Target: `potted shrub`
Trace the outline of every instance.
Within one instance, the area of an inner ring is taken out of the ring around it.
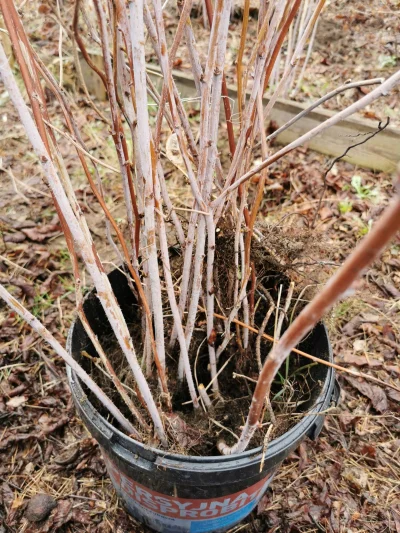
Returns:
[[[119,167],[90,155],[79,130],[68,95],[33,50],[12,0],[0,0],[0,5],[31,108],[27,106],[0,45],[0,74],[42,167],[67,241],[75,278],[77,319],[70,331],[66,348],[1,285],[0,296],[40,334],[67,363],[69,382],[78,412],[100,445],[115,488],[133,516],[158,531],[206,532],[226,530],[250,513],[266,489],[280,463],[306,435],[317,437],[323,421],[323,414],[335,397],[334,368],[331,351],[322,316],[342,297],[400,228],[400,198],[396,197],[366,237],[319,291],[309,288],[307,268],[299,279],[293,268],[307,251],[318,252],[314,234],[257,224],[269,167],[289,152],[387,92],[400,81],[400,72],[385,80],[364,80],[354,85],[381,84],[358,101],[284,148],[272,152],[267,143],[266,128],[271,110],[278,97],[293,84],[296,67],[325,1],[311,3],[272,1],[260,7],[257,34],[248,57],[243,61],[250,4],[246,1],[237,64],[238,123],[234,125],[224,74],[231,9],[230,1],[204,2],[210,25],[208,53],[203,65],[197,50],[194,30],[190,21],[192,1],[178,2],[176,26],[171,45],[167,39],[161,0],[143,4],[143,0],[103,2],[95,0],[92,20],[77,0],[70,33],[108,94],[107,112],[90,99],[89,103],[110,130]],[[104,215],[107,228],[106,236],[119,258],[119,266],[107,275],[76,196],[57,141],[60,134],[67,137]],[[171,72],[178,47],[185,45],[200,103],[199,120],[193,128]],[[105,199],[100,169],[105,166],[123,183],[127,227],[120,229]],[[190,207],[182,210],[173,203],[164,172],[164,145],[168,143],[181,171],[182,187],[191,198]],[[164,79],[159,93],[146,74],[145,51],[148,37]],[[46,104],[44,83],[56,99],[66,131],[54,128]],[[82,25],[94,36],[102,52],[103,68],[97,67],[88,51]],[[297,42],[290,36],[290,55],[281,73],[278,60],[290,28],[296,28]],[[84,299],[81,274],[82,267],[90,274],[94,289]],[[229,162],[218,143],[221,134],[229,147]],[[155,117],[149,117],[148,96],[158,105]],[[262,163],[253,164],[256,143],[260,142]],[[271,95],[265,109],[262,97],[268,88]],[[220,119],[222,101],[226,120]],[[168,142],[162,128],[169,127]]]

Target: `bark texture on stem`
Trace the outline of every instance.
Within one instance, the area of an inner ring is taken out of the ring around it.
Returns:
[[[108,397],[98,386],[82,368],[68,353],[47,329],[43,325],[39,320],[35,317],[25,308],[0,284],[0,297],[5,301],[7,305],[29,324],[32,329],[41,336],[79,377],[82,381],[95,395],[104,406],[118,421],[125,430],[137,436],[137,431]]]
[[[325,130],[364,108],[382,95],[386,95],[390,90],[400,82],[400,70],[389,78],[378,87],[345,109],[339,112],[335,115],[283,148],[243,175],[231,185],[227,185],[218,197],[213,201],[212,206],[214,208],[220,205],[226,196],[242,184],[261,171],[280,159],[291,151],[307,142],[317,135],[321,133]]]
[[[397,181],[397,196],[372,228],[371,232],[363,239],[343,264],[310,303],[306,306],[292,323],[280,339],[273,347],[266,359],[255,388],[249,413],[238,443],[230,448],[221,440],[218,445],[220,452],[224,454],[240,453],[246,449],[257,428],[266,397],[270,392],[271,384],[280,367],[291,351],[318,322],[328,310],[351,289],[352,285],[362,274],[365,268],[369,266],[379,255],[400,229],[400,179]]]
[[[83,229],[75,214],[81,212],[78,204],[72,207],[58,175],[56,169],[33,121],[15,80],[13,76],[3,49],[0,43],[0,75],[21,120],[30,141],[38,157],[48,184],[62,212],[78,250],[92,278],[97,291],[97,295],[120,345],[128,361],[153,420],[156,431],[163,444],[167,444],[162,422],[156,405],[147,382],[138,363],[131,337],[121,310],[117,302],[106,274],[100,261],[93,243],[87,230]]]

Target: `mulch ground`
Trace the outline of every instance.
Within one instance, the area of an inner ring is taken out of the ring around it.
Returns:
[[[93,533],[119,532],[145,532],[124,511],[114,492],[98,447],[75,414],[61,360],[4,305],[0,305],[0,533],[84,532]],[[284,463],[257,509],[246,522],[235,528],[231,532],[265,532],[400,533],[400,392],[341,373],[338,378],[342,388],[340,405],[328,411],[321,435],[315,442],[307,439]],[[1,161],[0,194],[0,279],[63,343],[73,318],[74,288],[67,250],[50,198],[41,181],[40,171],[14,111],[2,93],[0,149]],[[338,305],[327,319],[336,363],[373,375],[386,383],[400,386],[400,243],[398,239],[368,271],[355,294]],[[328,175],[315,232],[333,251],[331,261],[339,265],[377,218],[393,192],[391,175],[372,173],[339,161]],[[279,182],[280,188],[268,188],[262,211],[270,222],[310,226],[323,190],[322,178],[328,165],[328,158],[302,148],[271,169],[270,184]],[[102,243],[104,221],[81,174],[76,169],[76,156],[66,142],[63,147],[81,206],[88,218],[102,257],[111,263],[115,260]],[[90,149],[97,155],[108,160],[108,153],[96,153],[96,147],[105,145],[108,132],[95,118],[80,96],[76,94],[75,109]],[[46,519],[38,524],[29,520],[28,502],[40,492],[51,496],[56,504]],[[103,176],[107,193],[117,213],[121,206],[122,190],[111,173],[104,171]],[[53,117],[57,110],[54,102],[48,100]],[[371,2],[363,11],[373,10],[376,3]],[[353,23],[368,24],[366,20]]]

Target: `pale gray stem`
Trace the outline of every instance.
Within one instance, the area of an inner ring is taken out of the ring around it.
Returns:
[[[207,154],[204,177],[200,175],[200,179],[204,184],[203,197],[208,205],[214,181],[214,171],[217,155],[217,144],[222,82],[230,11],[230,0],[223,2],[223,7],[220,24],[216,22],[217,15],[214,15],[213,28],[216,24],[216,38],[218,43],[214,62],[207,65],[206,76],[208,67],[213,69],[213,77],[211,83],[211,98],[209,118],[203,115],[208,131],[208,139],[206,144]],[[218,392],[217,368],[214,341],[215,334],[214,327],[214,291],[214,265],[216,241],[215,236],[215,226],[212,212],[210,216],[206,217],[206,225],[208,237],[207,254],[206,295],[207,319],[207,334],[213,392]],[[217,2],[215,13],[219,11],[221,3]],[[199,173],[202,171],[199,165]]]
[[[256,340],[256,357],[259,370],[260,373],[262,369],[261,348],[261,341],[267,325],[271,316],[274,311],[275,307],[275,306],[272,300],[272,303],[269,308],[264,318],[258,333]]]
[[[242,284],[241,289],[237,298],[235,304],[228,317],[225,323],[225,331],[224,338],[222,342],[219,346],[216,353],[216,358],[218,362],[221,355],[228,345],[233,335],[230,330],[232,322],[235,319],[242,304],[243,299],[246,294],[246,289],[248,278],[244,279],[244,283]]]
[[[243,312],[243,320],[246,325],[250,325],[249,304],[247,294],[247,285],[250,275],[250,270],[249,265],[246,265],[245,260],[245,250],[243,234],[240,233],[239,241],[239,245],[240,249],[242,270],[245,274],[244,294],[242,302]],[[249,339],[249,329],[244,327],[243,334],[243,348],[247,350]]]
[[[0,284],[0,296],[6,303],[13,310],[31,326],[33,330],[42,337],[77,375],[88,388],[92,391],[102,404],[122,426],[128,433],[137,434],[136,430],[109,398],[98,386],[83,369],[61,345],[48,330],[44,327],[42,323],[25,308]],[[1,45],[0,55],[2,51]]]
[[[206,217],[205,216],[208,236],[207,251],[206,296],[207,318],[207,332],[208,348],[210,363],[210,372],[213,380],[212,385],[213,391],[217,393],[219,390],[217,375],[217,362],[215,348],[215,338],[216,336],[214,328],[214,309],[215,299],[214,295],[215,291],[214,282],[214,268],[215,248],[216,244],[215,239],[215,227],[212,214],[211,215]]]
[[[162,258],[165,282],[167,288],[168,298],[177,331],[178,340],[181,352],[180,356],[183,362],[183,366],[191,398],[195,409],[199,407],[189,359],[188,348],[186,344],[185,335],[181,318],[176,300],[171,271],[171,267],[169,257],[169,251],[163,215],[161,211],[160,194],[159,184],[157,179],[155,186],[155,196],[158,206],[157,213],[158,217],[159,233],[161,257]]]
[[[277,137],[279,134],[287,129],[299,120],[310,113],[314,109],[335,96],[349,89],[365,86],[379,84],[383,83],[384,79],[382,78],[375,78],[375,79],[359,81],[345,84],[333,90],[327,94],[316,101],[308,107],[295,116],[281,127],[266,138],[266,141],[270,141]]]
[[[226,185],[223,191],[213,202],[211,206],[214,210],[222,202],[226,195],[234,190],[253,176],[276,161],[280,159],[285,155],[291,151],[307,142],[330,127],[345,119],[354,113],[359,111],[383,95],[385,95],[395,86],[400,82],[400,70],[389,78],[379,87],[373,90],[359,100],[317,126],[280,150],[243,175],[231,185]]]
[[[275,341],[279,340],[281,333],[282,328],[285,317],[286,316],[292,299],[294,287],[294,282],[291,282],[288,289],[287,294],[285,301],[284,307],[281,311],[279,315],[277,326],[275,333]]]
[[[307,50],[306,56],[298,79],[296,85],[295,89],[291,92],[290,97],[293,98],[297,94],[300,89],[308,63],[310,59],[313,48],[314,43],[317,30],[318,29],[319,19],[318,19],[315,24],[312,32]],[[293,74],[292,83],[295,81],[297,72],[298,65],[297,64],[295,70]]]
[[[18,86],[13,76],[3,49],[0,42],[0,75],[14,105],[19,114],[22,123],[33,147],[38,157],[48,184],[63,214],[79,252],[92,278],[97,291],[97,295],[120,345],[130,365],[144,400],[154,423],[156,431],[163,444],[167,444],[161,419],[148,385],[138,363],[130,334],[123,315],[114,295],[109,281],[99,260],[84,219],[81,227],[75,213],[80,213],[80,209],[73,196],[69,198],[75,203],[71,206],[51,158],[47,151],[36,126],[24,101]],[[72,188],[70,182],[65,185]],[[66,180],[68,175],[62,177]]]
[[[185,237],[182,225],[173,205],[170,198],[167,187],[162,166],[160,161],[157,166],[158,174],[158,179],[162,198],[168,211],[168,215],[174,225],[176,232],[177,237],[179,242],[182,247],[185,242]]]
[[[152,306],[154,321],[157,353],[162,367],[165,368],[164,320],[157,252],[154,206],[153,172],[157,173],[157,168],[152,168],[151,153],[152,149],[147,102],[145,58],[144,42],[143,0],[138,0],[129,4],[130,12],[132,53],[134,68],[134,73],[138,128],[141,134],[137,136],[138,144],[138,157],[143,174],[144,186],[144,220],[146,235],[146,250]]]
[[[195,323],[198,307],[199,298],[200,298],[203,267],[206,236],[206,224],[205,217],[201,216],[199,221],[197,234],[196,251],[194,259],[194,268],[193,275],[192,290],[185,332],[187,346],[189,347],[191,340]]]
[[[196,226],[199,215],[197,212],[192,212],[190,216],[186,239],[185,243],[182,274],[182,278],[180,286],[180,291],[179,306],[180,316],[182,317],[186,307],[190,281],[193,267],[192,259],[193,255],[193,249],[196,230]],[[176,340],[177,334],[176,328],[174,327],[171,337],[170,343],[170,347],[174,346]]]
[[[153,4],[155,12],[158,35],[161,47],[155,46],[156,51],[158,50],[161,66],[168,89],[170,106],[170,110],[173,122],[174,131],[177,137],[181,154],[185,164],[189,181],[191,186],[192,192],[198,205],[204,211],[208,211],[200,191],[197,178],[194,173],[182,135],[182,131],[180,126],[174,92],[174,84],[169,64],[162,16],[161,3],[159,0],[154,0]],[[183,311],[185,307],[190,273],[190,268],[191,250],[189,245],[189,249],[185,250],[185,260],[184,264],[182,286],[184,282],[186,287],[181,287],[181,295],[179,304],[180,316],[183,317]],[[155,32],[152,28],[152,20],[148,9],[146,9],[146,23],[151,32]],[[181,356],[179,367],[178,376],[181,380],[183,371],[184,361]],[[175,323],[170,344],[173,344],[178,333],[176,324]],[[189,239],[189,233],[194,235],[194,227],[189,225],[188,234]],[[188,338],[191,339],[191,332]],[[189,348],[190,343],[186,345]]]

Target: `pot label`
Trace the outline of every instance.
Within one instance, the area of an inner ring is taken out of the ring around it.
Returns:
[[[138,483],[121,472],[103,452],[109,474],[118,493],[124,500],[130,513],[140,521],[158,531],[165,533],[204,533],[220,531],[225,531],[246,517],[253,509],[261,498],[271,481],[274,473],[243,491],[219,498],[203,499],[188,499],[168,496],[154,491]]]

